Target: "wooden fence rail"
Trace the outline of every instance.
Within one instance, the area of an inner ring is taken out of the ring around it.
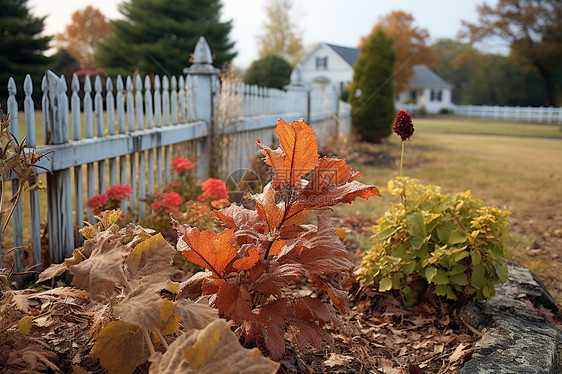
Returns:
[[[170,162],[173,156],[188,156],[197,160],[197,174],[202,180],[223,170],[249,167],[249,157],[255,154],[255,134],[265,142],[269,142],[278,117],[290,120],[309,117],[321,141],[335,131],[348,134],[350,111],[346,103],[340,104],[338,113],[322,108],[315,109],[308,106],[310,92],[302,89],[302,82],[292,81],[285,91],[246,85],[239,82],[219,81],[219,70],[211,66],[211,53],[205,39],[201,37],[195,49],[194,62],[180,77],[134,76],[107,78],[104,86],[99,76],[92,81],[88,76],[82,83],[73,75],[69,91],[65,78],[48,71],[42,79],[42,124],[36,124],[31,77],[27,76],[23,85],[26,144],[40,153],[52,152],[37,165],[52,171],[47,176],[47,214],[40,211],[39,201],[42,192],[30,192],[30,222],[24,225],[21,204],[16,208],[12,221],[16,273],[23,273],[23,226],[31,225],[32,266],[41,265],[41,217],[47,216],[50,257],[52,263],[61,263],[83,240],[76,230],[83,226],[83,220],[94,221],[93,210],[84,208],[84,201],[104,192],[107,185],[126,184],[131,186],[132,193],[121,209],[130,212],[135,219],[143,219],[146,211],[146,198],[152,196],[170,182]],[[11,117],[10,130],[16,137],[19,133],[17,91],[15,81],[9,78],[7,110]],[[217,134],[228,138],[229,150],[219,149],[213,144]],[[44,144],[37,144],[36,126],[43,126]],[[212,163],[220,153],[220,166]],[[19,188],[14,179],[12,189]],[[39,174],[45,171],[40,168],[35,168]]]

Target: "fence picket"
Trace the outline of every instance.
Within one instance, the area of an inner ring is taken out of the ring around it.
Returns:
[[[132,192],[130,196],[130,200],[129,208],[131,212],[133,219],[137,217],[137,199],[136,170],[136,166],[135,153],[129,155],[129,173],[130,177],[129,179],[131,184]],[[135,110],[133,90],[133,85],[131,76],[127,76],[126,81],[126,92],[127,114],[128,132],[131,133],[135,131]]]
[[[41,234],[40,219],[39,196],[38,191],[30,191],[30,203],[31,225],[31,241],[33,265],[32,270],[40,270],[40,268],[36,268],[36,265],[41,264]],[[27,74],[24,81],[24,92],[25,96],[24,103],[24,112],[26,133],[27,135],[26,142],[27,146],[36,148],[35,117],[34,103],[32,98],[33,86],[31,76]]]
[[[163,81],[162,103],[163,111],[163,115],[164,127],[170,126],[170,103],[169,80],[167,76],[163,76]],[[170,171],[169,167],[170,159],[170,147],[165,145],[164,150],[164,155],[165,183],[168,184],[170,183]]]
[[[158,75],[155,75],[154,82],[154,115],[155,127],[160,128],[162,127],[162,121],[161,94],[160,89],[161,91],[160,79]],[[163,188],[162,181],[162,147],[158,146],[155,151],[156,153],[156,163],[157,185],[160,190]]]
[[[15,273],[23,273],[23,249],[22,214],[21,201],[15,208],[12,215],[13,237],[13,245],[16,263],[14,270]],[[8,114],[11,119],[9,123],[9,131],[12,135],[15,141],[19,141],[18,107],[15,97],[17,91],[15,82],[13,78],[9,78],[8,85],[8,95],[7,106]],[[15,194],[19,190],[20,186],[18,180],[14,180],[12,183],[12,194]],[[18,277],[18,281],[21,282],[22,277]]]
[[[109,76],[106,81],[106,103],[107,123],[109,137],[110,136],[115,134],[115,106],[113,92],[113,85],[112,81]],[[108,161],[109,165],[109,169],[110,185],[117,185],[117,174],[116,159],[111,157]]]
[[[138,187],[138,212],[140,220],[144,219],[145,213],[145,206],[146,190],[145,157],[144,151],[138,152],[139,160]],[[142,91],[142,80],[139,73],[136,78],[136,82],[135,86],[136,92],[136,109],[138,130],[144,130],[143,100]],[[132,178],[132,183],[135,183],[136,178]]]
[[[76,75],[74,73],[71,82],[71,110],[73,134],[73,140],[76,141],[81,139],[82,134],[82,129],[80,115],[81,115],[80,100],[78,92],[79,92],[79,81]],[[84,210],[83,197],[83,187],[82,166],[78,165],[73,168],[74,176],[74,189],[75,193],[74,197],[75,203],[75,224],[78,229],[82,228],[84,219],[83,214]],[[83,241],[83,236],[78,231],[75,239],[77,245],[81,245]]]
[[[91,84],[90,77],[86,75],[84,86],[84,97],[83,101],[84,109],[84,122],[85,138],[89,139],[93,138],[93,113],[91,93]],[[91,162],[86,165],[87,171],[87,186],[88,200],[95,196],[95,180],[94,163]],[[89,207],[87,217],[89,222],[93,223],[95,220],[93,210]]]
[[[146,121],[146,128],[150,130],[153,128],[153,116],[152,99],[151,84],[150,77],[147,75],[145,78],[145,99]],[[154,164],[154,153],[152,149],[147,150],[148,156],[148,195],[153,197],[155,188],[154,187],[154,175],[155,171]],[[141,174],[143,174],[142,170],[145,170],[141,168]]]

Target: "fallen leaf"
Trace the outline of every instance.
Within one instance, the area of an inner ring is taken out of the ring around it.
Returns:
[[[253,374],[275,374],[280,365],[262,356],[260,351],[256,348],[250,350],[243,348],[225,320],[216,320],[202,330],[192,330],[183,334],[172,343],[164,354],[156,353],[151,358],[150,374],[191,374],[195,373],[206,374],[234,374],[238,373]]]
[[[324,365],[329,366],[327,367],[341,366],[345,366],[352,362],[354,359],[354,357],[350,356],[343,355],[335,353],[330,353],[330,357],[328,359],[324,361]]]
[[[141,328],[134,326],[122,321],[115,321],[110,323],[101,331],[93,348],[93,355],[99,359],[102,366],[112,374],[131,374],[137,366],[148,360],[150,354]]]
[[[193,301],[184,299],[176,302],[173,308],[176,314],[181,317],[183,326],[187,329],[202,329],[215,320],[218,319],[218,311],[215,309],[207,305],[193,302]]]

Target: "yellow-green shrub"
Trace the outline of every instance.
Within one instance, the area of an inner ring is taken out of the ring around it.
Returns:
[[[364,258],[360,277],[365,284],[379,283],[379,291],[399,290],[405,304],[410,305],[416,298],[411,282],[416,279],[423,278],[434,292],[449,299],[456,299],[460,296],[472,296],[478,300],[483,300],[495,294],[494,284],[506,282],[508,274],[506,263],[509,252],[502,240],[506,233],[507,216],[511,213],[496,208],[485,206],[482,201],[472,197],[469,190],[455,195],[441,194],[439,186],[427,186],[420,184],[418,180],[407,178],[396,178],[388,183],[389,194],[402,197],[402,203],[393,204],[385,213],[376,226],[372,250]]]

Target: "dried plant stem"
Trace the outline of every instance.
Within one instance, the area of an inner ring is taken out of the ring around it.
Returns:
[[[167,350],[169,346],[167,342],[162,334],[159,330],[156,330],[155,332],[156,334],[162,342],[162,343],[166,350]]]
[[[401,159],[400,164],[400,177],[404,176],[403,175],[403,165],[404,155],[405,143],[406,142],[402,141]]]
[[[153,344],[149,334],[147,330],[143,328],[142,329],[143,333],[149,349],[151,356],[155,353],[154,345]]]

